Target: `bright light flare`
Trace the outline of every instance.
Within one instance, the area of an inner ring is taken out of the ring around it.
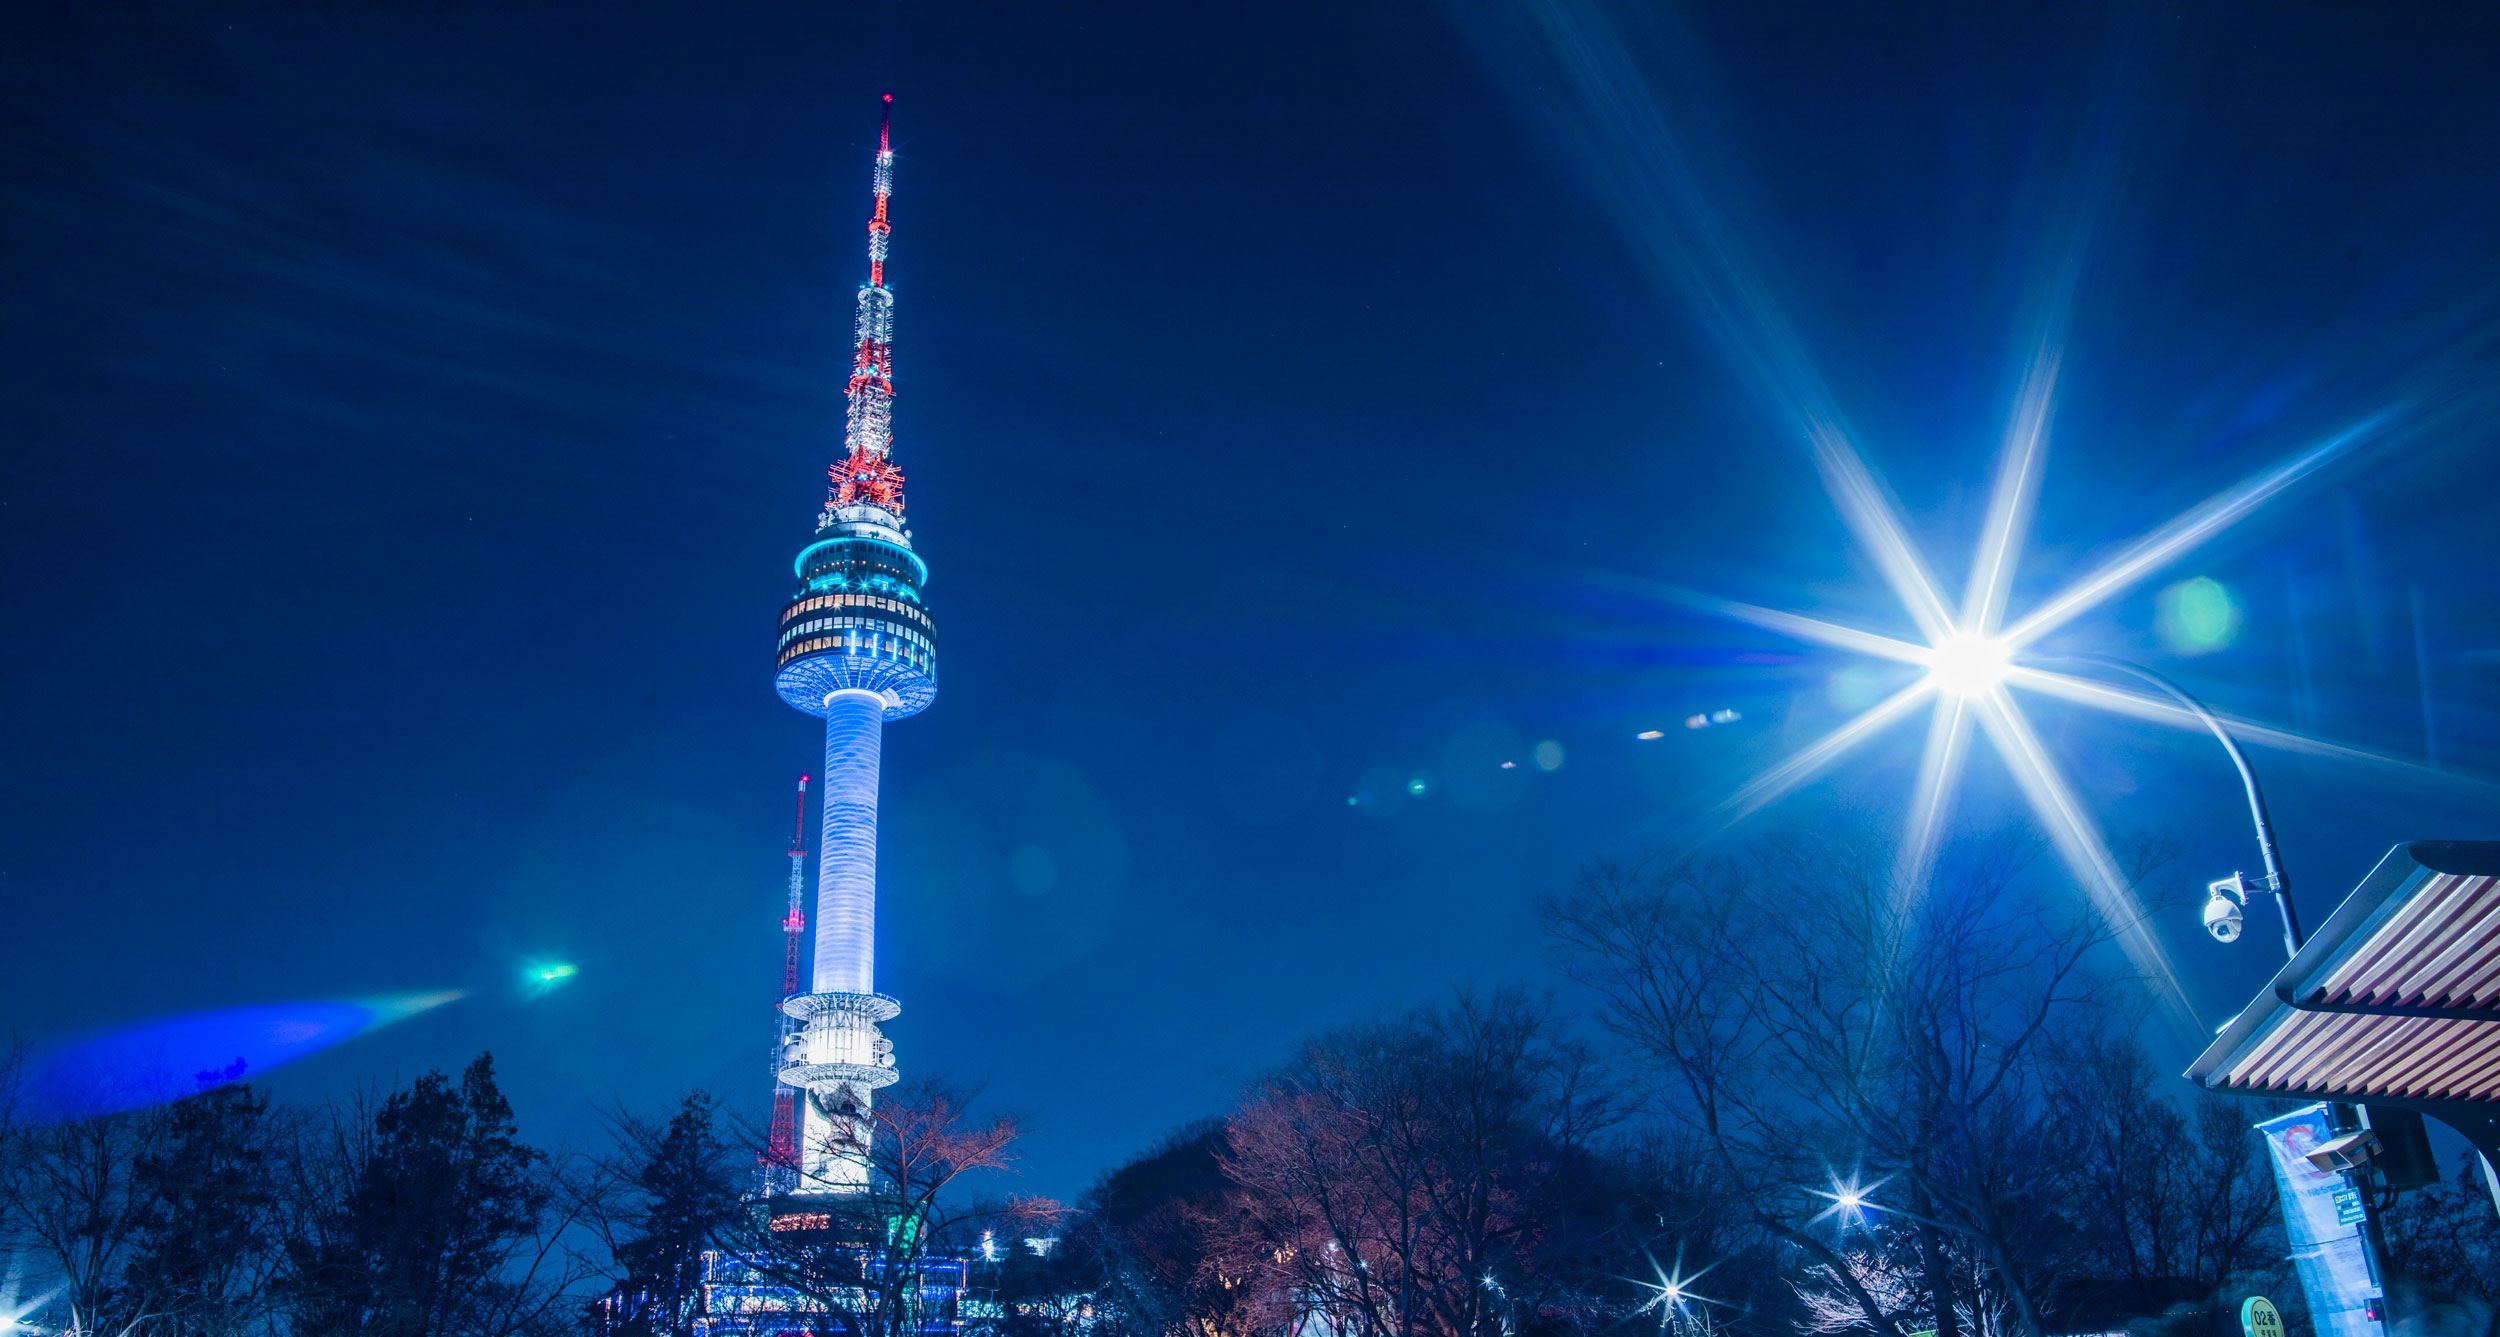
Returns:
[[[13,1259],[5,1282],[0,1282],[0,1335],[35,1331],[34,1318],[62,1292],[60,1286],[27,1298],[22,1294],[23,1259]]]
[[[1853,1173],[1850,1177],[1831,1176],[1828,1190],[1813,1190],[1814,1196],[1824,1199],[1829,1205],[1816,1214],[1814,1221],[1837,1219],[1844,1225],[1863,1223],[1869,1212],[1879,1209],[1872,1196],[1884,1181],[1867,1184]]]
[[[1724,602],[1717,609],[1733,618],[1809,641],[1889,660],[1907,659],[1926,668],[1925,676],[1749,781],[1717,810],[1730,821],[1748,815],[1798,787],[1842,754],[1928,701],[1935,709],[1895,869],[1903,898],[1914,896],[1930,873],[1966,755],[1971,723],[1988,738],[2066,866],[2142,977],[2158,989],[2178,1020],[2196,1030],[2183,983],[2092,817],[2055,764],[2010,691],[2017,686],[2120,714],[2167,719],[2168,707],[2128,692],[2015,662],[2024,647],[2225,531],[2276,495],[2386,428],[2391,412],[2372,415],[2160,526],[2002,632],[1992,630],[2002,616],[2037,484],[2046,420],[2049,355],[2043,352],[2019,406],[1964,602],[1957,616],[1937,621],[1942,599],[1906,541],[1897,515],[1872,513],[1889,503],[1861,461],[1825,469],[1826,480],[1849,527],[1873,554],[1928,642],[1922,646],[1796,614]],[[2352,754],[2356,750],[2323,748],[2282,730],[2248,728],[2251,740]],[[1818,455],[1848,451],[1847,443],[1818,437]]]
[[[2166,704],[2037,668],[2029,647],[2234,527],[2288,490],[2420,423],[2417,403],[2398,403],[2348,422],[2127,543],[2067,588],[2018,613],[2008,607],[2031,518],[2038,505],[2074,296],[2081,282],[2086,239],[2115,169],[2110,161],[2080,176],[2080,192],[2050,248],[2053,264],[2003,439],[1985,520],[1958,608],[1944,597],[1890,495],[1856,447],[1833,390],[1749,253],[1747,234],[1717,203],[1667,104],[1601,7],[1539,4],[1528,11],[1576,98],[1570,143],[1592,153],[1593,178],[1655,276],[1683,296],[1711,339],[1794,439],[1806,446],[1836,513],[1899,605],[1910,639],[1841,625],[1816,616],[1696,595],[1678,601],[1807,642],[1925,669],[1925,675],[1756,775],[1703,819],[1722,828],[1796,790],[1870,737],[1930,703],[1935,708],[1897,869],[1903,897],[1917,895],[1944,829],[1973,732],[1986,735],[2070,873],[2105,916],[2139,973],[2162,989],[2174,1016],[2202,1038],[2169,961],[2094,824],[2022,713],[2016,690],[2049,692],[2091,707],[2175,722]],[[2295,733],[2233,726],[2250,741],[2321,750]]]
[[[1687,1273],[1680,1253],[1673,1269],[1660,1266],[1653,1256],[1650,1260],[1652,1278],[1627,1278],[1649,1294],[1636,1310],[1636,1314],[1657,1313],[1661,1328],[1666,1327],[1681,1312],[1696,1304],[1707,1305],[1716,1303],[1694,1290],[1694,1283],[1711,1269],[1706,1267]]]
[[[1749,780],[1714,811],[1722,825],[1743,819],[1803,785],[1846,753],[1924,704],[1932,704],[1931,722],[1894,870],[1904,908],[1931,874],[1975,726],[1990,742],[2061,859],[2141,976],[2157,989],[2177,1020],[2197,1031],[2181,978],[2096,824],[2014,699],[2013,688],[2036,691],[2107,712],[2181,725],[2188,713],[2140,695],[2017,660],[2028,645],[2221,534],[2283,491],[2388,429],[2394,410],[2368,416],[2167,522],[2000,632],[2029,511],[2036,502],[2056,356],[2043,348],[2025,385],[1961,609],[1938,615],[1946,607],[1883,490],[1844,439],[1814,435],[1826,482],[1847,525],[1872,555],[1926,641],[1922,644],[1755,605],[1696,597],[1685,601],[1808,642],[1924,668],[1925,675]],[[2251,741],[2428,772],[2381,756],[2235,720],[2234,733]]]
[[[1957,630],[1942,638],[1924,657],[1929,679],[1938,691],[1950,696],[1966,698],[1987,695],[2004,683],[2011,670],[2012,649],[2006,639]]]
[[[579,974],[579,966],[571,961],[541,960],[528,962],[522,969],[522,982],[524,990],[533,995],[543,995],[563,986]]]

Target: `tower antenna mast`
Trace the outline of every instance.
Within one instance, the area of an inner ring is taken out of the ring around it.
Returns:
[[[763,1160],[777,1190],[786,1191],[795,1180],[798,1158],[796,1120],[797,1089],[778,1079],[792,1039],[799,1029],[797,1022],[780,1010],[780,1004],[801,992],[800,970],[806,935],[804,881],[806,802],[810,776],[803,773],[797,780],[793,835],[788,849],[789,867],[786,914],[782,924],[785,935],[785,957],[780,991],[775,1002],[779,1023],[771,1058],[775,1081],[772,1114]]]
[[[889,213],[893,175],[893,154],[890,142],[892,93],[883,94],[878,147],[872,175],[873,208],[867,225],[869,275],[859,294],[854,362],[846,388],[846,457],[831,468],[823,524],[830,527],[840,511],[865,503],[899,518],[904,508],[902,471],[891,462],[893,385],[893,297],[884,282],[890,235]]]

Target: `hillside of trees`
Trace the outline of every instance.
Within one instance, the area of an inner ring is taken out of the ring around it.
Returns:
[[[2142,987],[2110,967],[2106,927],[2071,895],[2042,895],[2023,848],[1959,850],[1909,896],[1844,831],[1792,831],[1741,859],[1591,868],[1541,909],[1564,994],[1477,989],[1307,1038],[1221,1109],[1111,1170],[1068,1206],[1014,1194],[1019,1119],[982,1113],[964,1089],[926,1080],[885,1092],[874,1114],[875,1191],[852,1205],[858,1230],[778,1231],[756,1204],[758,1132],[698,1093],[665,1112],[614,1112],[606,1146],[560,1151],[529,1146],[486,1058],[390,1092],[317,1108],[287,1107],[223,1073],[182,1101],[98,1117],[56,1118],[13,1083],[0,1084],[0,1313],[25,1331],[181,1337],[505,1337],[594,1332],[644,1337],[704,1331],[707,1268],[730,1256],[785,1297],[786,1331],[831,1337],[904,1337],[931,1319],[912,1277],[932,1258],[971,1263],[962,1331],[1000,1337],[1552,1337],[1652,1329],[1704,1337],[2014,1337],[2126,1331],[2145,1337],[2224,1337],[2245,1295],[2271,1296],[2305,1332],[2250,1104],[2196,1093],[2147,1051]],[[2389,1209],[2400,1332],[2487,1333],[2500,1291],[2500,1218],[2471,1163]]]

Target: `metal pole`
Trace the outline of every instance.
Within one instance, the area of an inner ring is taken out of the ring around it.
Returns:
[[[2303,937],[2260,784],[2242,750],[2216,715],[2174,682],[2157,672],[2130,662],[2103,656],[2074,656],[2076,660],[2128,674],[2153,685],[2198,719],[2223,746],[2243,783],[2262,858],[2267,890],[2275,897],[2280,915],[2287,958],[2297,954]]]

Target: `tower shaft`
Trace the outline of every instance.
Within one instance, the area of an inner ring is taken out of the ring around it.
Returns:
[[[813,988],[818,993],[873,994],[878,806],[884,698],[874,691],[848,688],[833,693],[826,703]]]

